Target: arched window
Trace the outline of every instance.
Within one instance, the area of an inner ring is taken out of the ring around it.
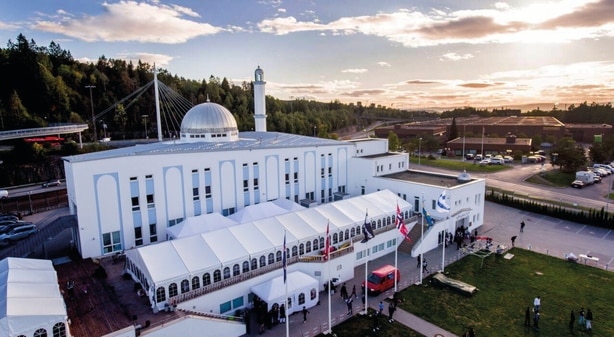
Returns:
[[[389,216],[387,218],[387,225],[390,225],[392,222],[392,218],[393,217]]]
[[[156,302],[159,303],[164,302],[166,299],[166,295],[165,288],[163,287],[158,287],[156,291]]]
[[[223,270],[223,275],[225,280],[226,279],[230,278],[231,274],[230,276],[230,269],[229,267],[225,267]]]
[[[273,253],[270,253],[268,256],[268,264],[272,264],[275,263],[275,258]]]
[[[319,241],[318,239],[314,239],[313,242],[313,250],[317,250],[319,246]]]
[[[293,246],[292,249],[292,255],[293,257],[298,255],[298,251],[297,246]]]
[[[259,260],[260,260],[260,268],[265,267],[266,265],[266,258],[263,254],[263,256],[261,256]]]
[[[350,234],[348,229],[346,229],[345,232],[345,240],[349,240],[350,239],[350,235],[348,234]]]
[[[305,251],[303,242],[302,244],[301,242],[299,245],[299,253],[300,255],[304,255]]]
[[[292,306],[292,298],[290,297],[289,296],[287,300],[288,306],[288,308],[291,308]]]
[[[257,259],[255,258],[254,257],[251,261],[251,270],[256,270],[258,267]]]
[[[249,272],[249,263],[248,261],[244,261],[242,265],[242,272],[245,273]]]
[[[200,288],[200,280],[198,276],[196,276],[192,278],[192,289],[196,289]]]
[[[306,244],[306,251],[307,253],[311,252],[311,241],[307,241]]]
[[[357,226],[356,229],[356,235],[360,235],[361,233],[361,226]]]
[[[214,283],[222,281],[221,280],[221,271],[219,270],[215,270],[213,276],[213,281]]]
[[[41,328],[37,330],[36,330],[33,335],[35,337],[47,337],[47,331],[45,329]]]
[[[303,305],[305,302],[305,295],[304,293],[300,293],[298,297],[298,303],[299,305]]]
[[[319,243],[320,249],[323,249],[325,244],[325,238],[320,238],[320,242]]]
[[[183,279],[181,283],[181,292],[182,294],[188,292],[190,290],[189,285],[189,281],[187,279]]]
[[[351,229],[351,236],[352,238],[356,236],[356,230],[353,226]]]
[[[276,262],[278,262],[282,261],[282,251],[277,251],[276,254]]]
[[[316,298],[317,290],[314,288],[312,288],[310,292],[310,299],[313,300]]]
[[[169,286],[169,298],[171,298],[178,295],[178,288],[176,283],[171,283]]]
[[[381,219],[378,219],[377,222],[377,228],[381,228],[382,227],[382,223]]]
[[[56,323],[53,327],[53,337],[66,337],[66,327],[64,322],[58,322],[60,323]]]
[[[233,267],[233,276],[238,276],[240,273],[240,268],[239,264],[235,264]]]
[[[203,276],[203,286],[210,285],[211,283],[211,275],[209,273],[205,273]]]
[[[338,242],[338,234],[336,233],[334,233],[332,238],[332,242],[333,244],[337,244]]]

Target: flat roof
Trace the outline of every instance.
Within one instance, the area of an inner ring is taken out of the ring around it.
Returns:
[[[467,182],[467,181],[459,182],[458,176],[451,175],[443,173],[430,172],[417,170],[408,170],[400,172],[381,176],[381,178],[386,178],[418,183],[431,185],[443,187],[452,187],[461,185]],[[476,179],[472,178],[468,181],[474,181]]]
[[[257,150],[264,149],[287,148],[314,146],[325,146],[352,145],[354,144],[346,141],[321,138],[299,135],[275,132],[266,132],[251,131],[247,132],[240,132],[238,141],[218,142],[210,142],[206,141],[198,142],[185,142],[178,139],[169,141],[158,142],[114,149],[103,151],[64,157],[64,160],[70,162],[80,162],[123,157],[130,156],[183,153],[223,152],[253,149]]]

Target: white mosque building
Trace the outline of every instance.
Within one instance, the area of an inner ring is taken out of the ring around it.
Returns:
[[[425,208],[438,222],[415,247],[427,251],[440,245],[440,233],[462,225],[473,229],[481,226],[483,221],[485,181],[410,169],[407,153],[389,152],[387,139],[363,139],[343,141],[266,131],[264,71],[258,67],[255,72],[255,131],[239,132],[234,116],[223,106],[209,102],[199,104],[188,111],[182,121],[179,139],[64,158],[69,206],[78,221],[75,244],[82,257],[99,257],[124,252],[127,258],[127,270],[147,292],[154,311],[182,304],[191,310],[224,314],[241,308],[249,303],[254,292],[267,293],[260,285],[279,278],[284,237],[289,254],[288,273],[301,280],[294,303],[313,303],[324,281],[334,277],[344,280],[352,278],[354,266],[394,251],[401,240],[394,223],[398,204],[405,219]],[[216,213],[227,218],[249,207],[269,205],[282,200],[299,206],[285,213],[258,219],[251,219],[214,229],[204,223],[201,230],[184,237],[168,236],[166,230],[194,218],[203,218]],[[335,274],[329,275],[321,256],[327,227],[337,252],[330,259]],[[361,228],[365,221],[370,221],[377,235],[367,243],[361,243]],[[444,190],[451,212],[441,215],[435,213],[435,202]]]

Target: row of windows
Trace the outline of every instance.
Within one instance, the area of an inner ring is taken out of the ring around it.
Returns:
[[[65,337],[67,336],[66,331],[66,326],[64,322],[59,322],[54,325],[52,329],[52,336],[55,337]],[[47,337],[48,335],[47,330],[43,328],[39,328],[41,329],[38,329],[34,332],[33,337]],[[27,337],[24,335],[19,335],[16,337]]]

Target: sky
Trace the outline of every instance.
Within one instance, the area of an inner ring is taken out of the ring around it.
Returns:
[[[227,79],[237,85],[254,79],[254,70],[259,66],[265,71],[266,94],[284,100],[303,99],[331,102],[373,104],[402,109],[448,109],[466,107],[490,108],[539,107],[544,110],[585,102],[608,103],[614,101],[614,0],[513,0],[508,1],[410,0],[373,1],[369,0],[215,0],[105,0],[36,0],[18,1],[12,0],[0,2],[0,43],[14,42],[20,33],[44,47],[53,40],[80,62],[95,62],[100,57],[153,63],[174,75],[199,81],[213,76]]]

